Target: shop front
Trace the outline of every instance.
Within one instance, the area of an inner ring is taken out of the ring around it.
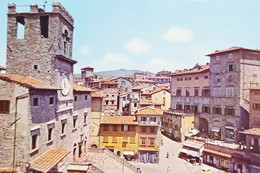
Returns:
[[[232,155],[217,151],[216,151],[209,149],[204,149],[203,154],[203,161],[204,163],[222,170],[228,171],[232,170],[231,160],[231,156]]]
[[[247,158],[242,155],[238,154],[234,154],[232,155],[233,171],[235,173],[248,173],[249,171],[249,162],[250,162]]]
[[[123,157],[127,160],[130,161],[134,159],[135,159],[135,150],[123,150],[122,153]]]
[[[210,138],[217,140],[220,140],[221,138],[221,128],[218,126],[213,126],[211,129],[210,134]]]

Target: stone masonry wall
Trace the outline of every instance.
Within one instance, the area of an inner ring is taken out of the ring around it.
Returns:
[[[15,157],[15,165],[19,161],[24,161],[25,159],[24,151],[25,143],[24,139],[26,135],[25,136],[25,132],[27,121],[26,117],[27,113],[27,109],[23,109],[28,106],[28,96],[27,98],[28,89],[25,88],[18,85],[0,80],[0,100],[10,100],[10,110],[9,114],[0,114],[0,120],[1,124],[0,133],[1,138],[0,147],[0,168],[8,167],[12,167],[13,163],[13,154]],[[25,96],[17,100],[17,116],[15,119],[16,105],[16,97],[20,96],[23,95]],[[16,137],[14,141],[15,127],[16,126]],[[16,147],[14,151],[14,143]],[[15,123],[16,120],[16,124]]]

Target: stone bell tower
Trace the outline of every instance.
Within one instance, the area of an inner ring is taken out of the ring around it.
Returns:
[[[17,74],[26,76],[30,76],[49,83],[58,87],[60,87],[65,74],[72,86],[73,72],[73,64],[77,63],[72,58],[73,30],[74,19],[72,17],[60,3],[53,3],[52,8],[52,12],[47,12],[35,5],[30,5],[30,12],[16,13],[16,4],[8,4],[8,19],[7,42],[7,53],[6,70],[7,74]]]

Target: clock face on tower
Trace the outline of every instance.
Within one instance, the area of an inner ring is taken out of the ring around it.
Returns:
[[[67,75],[63,75],[61,79],[61,91],[62,95],[66,96],[67,95],[69,94],[70,88],[70,84],[69,79]]]

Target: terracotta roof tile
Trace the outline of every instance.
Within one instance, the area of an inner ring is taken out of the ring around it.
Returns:
[[[251,128],[253,129],[248,129],[241,132],[240,133],[251,135],[253,135],[260,136],[260,128]]]
[[[74,91],[83,92],[92,92],[93,90],[91,88],[81,85],[74,83],[73,85],[73,89]]]
[[[5,70],[6,68],[5,67],[0,65],[0,70]]]
[[[54,148],[46,152],[34,160],[30,163],[30,168],[31,168],[38,171],[43,172],[47,172],[53,167],[57,164],[65,157],[69,154],[69,151],[65,149],[61,148]]]
[[[17,171],[16,168],[4,167],[5,168],[0,168],[0,173],[3,172],[4,173],[6,173],[9,172],[7,173],[12,172],[16,172]]]
[[[38,80],[31,77],[24,76],[20,75],[6,74],[0,74],[0,79],[3,80],[10,82],[12,82],[21,85],[25,87],[31,88],[42,89],[47,89],[54,90],[61,89],[56,87],[55,87],[51,85],[50,84],[43,81]]]
[[[133,81],[136,82],[144,82],[155,83],[155,81],[147,79],[137,79]]]
[[[132,86],[132,90],[140,90],[144,88],[151,86],[149,85],[138,85],[133,87]]]
[[[137,113],[135,114],[138,115],[146,115],[159,116],[163,115],[163,110],[154,108],[152,107],[147,107],[139,109]]]
[[[209,64],[203,65],[199,65],[197,64],[196,66],[191,69],[177,70],[171,75],[173,76],[187,74],[191,74],[203,72],[208,70],[209,72]]]
[[[170,79],[170,77],[162,76],[149,76],[145,78],[152,80],[153,79]]]
[[[239,47],[233,46],[235,47],[231,47],[223,50],[217,50],[213,53],[207,55],[205,56],[209,56],[221,53],[233,51],[240,50],[247,50],[251,51],[260,52],[260,50],[257,50],[256,48],[256,50],[244,48],[243,47]]]
[[[89,66],[87,66],[83,68],[80,70],[87,69],[95,69]]]
[[[154,89],[154,90],[146,92],[145,92],[141,95],[152,95],[162,91],[165,91],[170,93],[170,91],[166,89],[157,87],[155,88]]]
[[[114,81],[102,81],[102,84],[117,85],[118,84]]]
[[[183,146],[190,147],[191,148],[200,149],[204,146],[204,142],[197,141],[193,140],[187,140],[183,142]]]
[[[135,116],[106,116],[102,119],[101,124],[127,124],[138,125],[138,121],[137,123],[136,118]]]

